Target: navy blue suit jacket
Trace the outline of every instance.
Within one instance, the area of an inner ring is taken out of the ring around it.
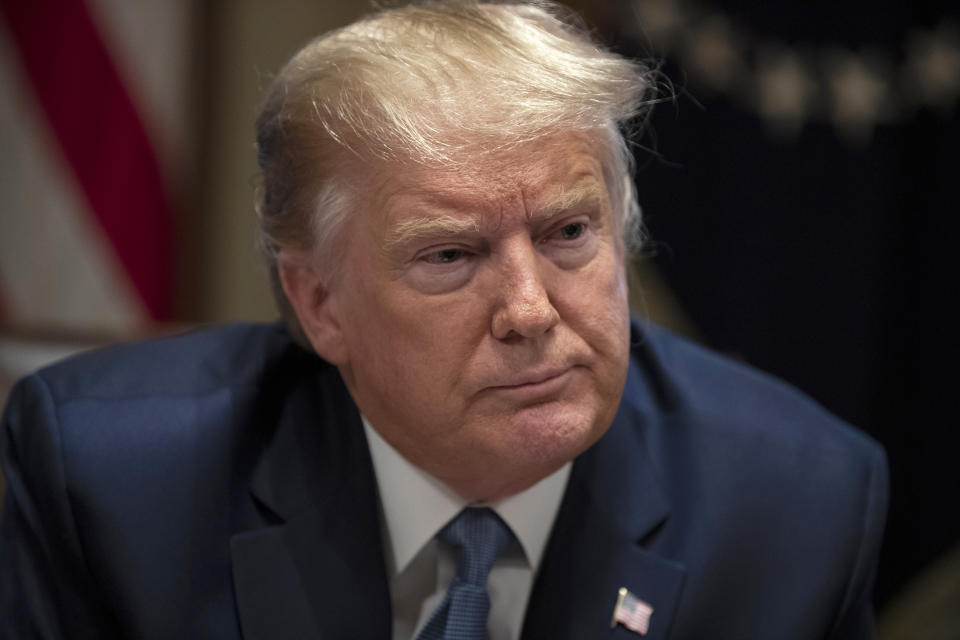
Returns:
[[[2,452],[8,487],[0,537],[0,632],[2,638],[194,638],[263,640],[390,637],[391,612],[379,531],[377,489],[359,415],[335,368],[295,346],[280,326],[237,325],[83,355],[21,380],[10,399],[3,423]],[[635,325],[630,369],[620,410],[605,437],[577,459],[527,609],[523,638],[628,638],[636,635],[610,623],[617,592],[623,586],[654,608],[647,638],[851,639],[871,636],[870,592],[886,509],[887,479],[883,450],[795,391],[753,370],[735,364],[652,327]]]

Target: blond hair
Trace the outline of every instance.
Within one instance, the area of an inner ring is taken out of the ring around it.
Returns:
[[[600,47],[570,13],[554,3],[496,4],[454,0],[426,2],[381,11],[313,40],[285,65],[266,92],[256,123],[258,158],[262,180],[258,196],[259,242],[282,313],[296,335],[300,336],[298,322],[281,288],[277,268],[277,253],[284,246],[309,251],[331,272],[339,265],[338,236],[351,209],[352,190],[345,164],[381,161],[453,167],[561,132],[585,132],[597,146],[618,227],[627,248],[640,244],[640,215],[631,177],[631,155],[626,145],[625,128],[650,100],[652,70]]]

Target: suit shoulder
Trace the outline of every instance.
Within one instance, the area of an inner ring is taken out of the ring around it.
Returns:
[[[724,357],[651,325],[635,325],[633,350],[618,438],[609,448],[611,460],[632,445],[648,474],[643,491],[659,491],[670,512],[648,542],[652,550],[685,565],[684,599],[697,616],[681,621],[675,631],[683,637],[702,637],[715,619],[727,619],[731,636],[754,637],[758,629],[796,629],[798,637],[820,637],[866,611],[887,505],[889,479],[883,449],[862,433],[838,419],[800,391],[745,364]],[[766,602],[738,619],[723,607],[732,584],[745,602]]]
[[[724,437],[740,442],[752,442],[770,447],[813,447],[846,451],[875,459],[883,456],[881,447],[865,434],[832,414],[803,392],[782,381],[747,364],[722,355],[678,336],[662,328],[647,323],[634,326],[634,340],[631,393],[643,393],[642,389],[649,389],[647,401],[667,413],[680,414],[710,430],[702,435],[709,437]]]
[[[83,353],[39,370],[35,375],[43,381],[55,401],[87,398],[105,399],[141,396],[201,394],[225,386],[243,386],[257,384],[267,371],[282,364],[316,358],[295,344],[280,324],[231,324],[137,342],[116,345]]]

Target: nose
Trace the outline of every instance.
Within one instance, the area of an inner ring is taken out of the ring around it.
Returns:
[[[492,333],[497,339],[508,340],[515,338],[532,338],[546,333],[558,323],[559,315],[550,299],[548,276],[542,273],[539,255],[528,237],[525,242],[520,242],[509,248],[500,267],[501,274],[498,283],[500,299],[492,319]]]

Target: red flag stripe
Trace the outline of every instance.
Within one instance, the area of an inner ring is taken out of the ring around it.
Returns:
[[[133,102],[83,0],[0,0],[0,7],[38,101],[90,207],[148,310],[155,319],[168,319],[171,309],[173,277],[173,229],[172,210],[155,153]]]

